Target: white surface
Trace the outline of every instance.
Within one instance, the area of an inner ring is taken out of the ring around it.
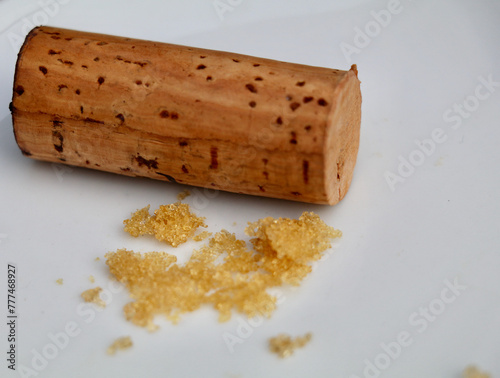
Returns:
[[[474,101],[481,78],[500,82],[500,3],[496,1],[403,1],[378,34],[371,11],[386,9],[395,1],[326,2],[221,0],[235,8],[219,18],[211,0],[132,2],[64,0],[47,20],[51,25],[224,50],[295,62],[344,69],[350,66],[340,47],[342,42],[353,45],[357,29],[373,28],[371,40],[351,56],[362,82],[363,110],[361,145],[352,186],[346,198],[334,208],[223,193],[207,193],[202,190],[185,200],[207,219],[211,232],[226,228],[243,238],[245,222],[268,216],[296,217],[306,210],[318,212],[327,223],[343,230],[344,236],[299,288],[282,289],[283,300],[272,318],[255,324],[231,353],[222,336],[242,332],[240,315],[221,325],[214,310],[208,309],[184,316],[176,327],[159,319],[162,328],[153,335],[124,321],[122,306],[128,301],[125,291],[115,293],[104,312],[81,313],[79,293],[92,286],[87,277],[94,274],[97,284],[108,289],[110,283],[102,255],[122,247],[144,251],[155,249],[188,255],[195,243],[174,250],[147,239],[133,239],[122,231],[121,222],[134,210],[150,203],[152,207],[173,202],[182,186],[36,162],[22,156],[15,143],[8,109],[16,52],[10,41],[43,9],[37,1],[4,0],[0,2],[0,172],[0,278],[2,323],[6,323],[6,281],[7,261],[17,265],[17,304],[18,320],[17,367],[30,367],[40,377],[355,377],[380,376],[365,369],[368,363],[385,364],[383,347],[406,335],[410,340],[379,374],[384,377],[459,377],[463,368],[471,362],[500,378],[500,216],[500,127],[500,85],[477,93],[486,99]],[[392,192],[384,176],[388,171],[398,174],[399,158],[417,154],[415,140],[427,139],[440,128],[446,139],[402,182],[398,182]],[[266,340],[282,331],[296,335],[311,331],[314,340],[288,360],[281,360],[267,351]],[[67,325],[76,324],[80,331],[43,369],[35,370],[33,356],[52,342],[49,335],[63,332]],[[134,348],[111,357],[104,354],[109,343],[123,334],[132,336]],[[467,99],[474,111],[449,123],[443,116],[447,110]],[[441,313],[430,322],[417,312],[430,305]],[[445,285],[455,282],[465,287],[454,297]],[[7,350],[6,325],[1,327],[0,350]],[[0,377],[20,376],[10,372],[2,358]],[[440,309],[442,292],[450,303]],[[64,286],[54,284],[57,278],[64,278]]]

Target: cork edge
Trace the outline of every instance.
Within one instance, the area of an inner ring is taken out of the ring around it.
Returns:
[[[16,99],[16,85],[17,87],[19,69],[22,63],[24,56],[24,52],[30,40],[34,38],[38,33],[40,26],[37,26],[30,31],[26,36],[24,41],[17,55],[12,90],[12,100],[9,105],[9,109],[11,113],[13,129],[14,138],[23,155],[30,157],[31,153],[27,151],[21,146],[20,142],[16,133],[16,109],[15,105]]]
[[[341,201],[347,193],[350,187],[357,158],[359,148],[361,119],[361,109],[362,99],[360,87],[360,82],[356,65],[352,65],[350,69],[341,80],[335,88],[336,95],[333,97],[340,102],[332,105],[328,118],[328,127],[324,145],[325,151],[325,191],[327,195],[327,204],[334,205]],[[349,99],[345,99],[346,87],[355,85],[357,87],[356,93],[351,95],[354,102],[348,103]],[[349,116],[350,124],[341,123],[338,118],[341,114],[346,112],[346,107],[349,111]],[[341,153],[346,150],[348,153]],[[359,100],[359,107],[357,104]]]

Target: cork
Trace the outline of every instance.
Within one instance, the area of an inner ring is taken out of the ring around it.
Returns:
[[[18,55],[11,108],[16,142],[24,155],[34,159],[90,168],[130,176],[143,177],[239,193],[313,203],[334,205],[344,197],[351,183],[359,145],[361,110],[360,83],[356,66],[343,70],[302,65],[231,53],[44,26],[35,28],[29,33]]]

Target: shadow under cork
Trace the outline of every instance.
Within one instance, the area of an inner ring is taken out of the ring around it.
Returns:
[[[0,121],[0,158],[3,163],[9,163],[16,160],[22,156],[22,154],[16,143],[14,134],[13,129],[12,118],[10,114],[9,114]]]

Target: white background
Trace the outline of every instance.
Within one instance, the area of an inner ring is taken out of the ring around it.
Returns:
[[[464,366],[474,364],[500,378],[500,172],[500,64],[500,3],[496,1],[362,1],[310,1],[220,0],[231,9],[219,15],[212,0],[126,2],[87,0],[42,1],[0,0],[0,283],[1,349],[0,376],[11,377],[4,356],[7,349],[7,262],[17,266],[17,367],[25,366],[39,377],[378,377],[460,377]],[[211,232],[226,228],[243,239],[245,223],[267,216],[297,217],[304,211],[314,211],[345,234],[299,288],[283,288],[281,303],[272,318],[248,326],[240,315],[221,325],[214,310],[209,308],[184,316],[176,327],[160,319],[161,330],[152,334],[125,321],[121,308],[128,300],[126,291],[114,292],[105,311],[81,314],[79,294],[92,286],[87,277],[95,275],[96,284],[112,290],[103,254],[124,247],[138,251],[164,250],[185,259],[197,244],[191,243],[174,250],[149,239],[134,239],[123,232],[121,222],[133,211],[150,203],[153,208],[174,201],[182,186],[33,161],[23,156],[14,141],[9,110],[18,39],[37,23],[235,52],[299,63],[345,69],[357,62],[362,85],[363,103],[361,145],[351,189],[341,204],[329,207],[199,190],[185,200],[207,219]],[[297,335],[312,332],[312,343],[285,361],[268,352],[266,339],[281,332]],[[36,353],[52,353],[50,335],[62,333],[70,323],[80,332],[45,362]],[[104,351],[115,338],[130,334],[135,346],[110,358]],[[430,138],[440,132],[443,137],[427,155],[418,152],[417,142]],[[232,352],[222,337],[229,334],[240,337]],[[401,159],[413,159],[417,166],[402,172]],[[406,345],[394,346],[399,334],[410,338]],[[460,285],[455,295],[445,289],[453,283]],[[390,187],[387,174],[402,177]],[[392,345],[392,358],[383,348]],[[428,321],[421,313],[430,307]],[[368,367],[378,363],[380,372]],[[493,82],[488,90],[481,82]],[[461,115],[453,108],[463,106]],[[55,285],[63,277],[64,286]]]

